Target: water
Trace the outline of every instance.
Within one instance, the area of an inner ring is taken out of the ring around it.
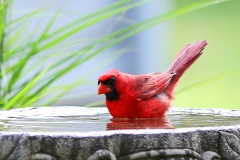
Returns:
[[[134,129],[171,129],[178,128],[201,127],[227,126],[240,124],[240,111],[212,109],[188,109],[174,108],[168,113],[167,118],[163,119],[140,119],[136,120],[124,119],[113,119],[108,112],[106,108],[100,107],[96,108],[76,107],[41,107],[37,108],[17,109],[9,111],[0,111],[0,130],[10,132],[78,132],[101,131],[111,130]]]

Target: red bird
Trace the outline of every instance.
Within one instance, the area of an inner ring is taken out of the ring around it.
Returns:
[[[164,116],[171,106],[171,102],[174,98],[174,89],[178,83],[179,79],[183,74],[201,55],[203,50],[208,43],[204,40],[202,41],[198,41],[194,43],[186,45],[180,52],[176,58],[167,71],[162,73],[160,72],[146,74],[132,75],[120,72],[115,69],[110,70],[99,77],[98,82],[98,94],[106,94],[106,104],[109,111],[112,116],[116,118],[160,118]]]

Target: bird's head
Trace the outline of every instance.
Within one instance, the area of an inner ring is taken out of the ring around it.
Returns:
[[[107,72],[101,75],[98,79],[98,94],[105,94],[107,99],[110,101],[116,100],[119,99],[119,94],[116,88],[117,78],[119,74],[119,71],[115,69],[112,69]]]

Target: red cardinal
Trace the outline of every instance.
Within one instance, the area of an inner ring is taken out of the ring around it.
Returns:
[[[164,116],[171,106],[171,102],[174,98],[174,89],[178,83],[179,79],[183,74],[201,55],[203,50],[208,43],[204,40],[202,41],[198,41],[194,43],[186,45],[180,52],[179,54],[171,65],[166,72],[159,72],[146,74],[132,75],[120,72],[115,69],[110,70],[99,77],[98,82],[98,94],[106,94],[106,104],[109,111],[112,116],[118,118],[160,118]]]

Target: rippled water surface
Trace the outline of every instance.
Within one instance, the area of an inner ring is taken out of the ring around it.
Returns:
[[[168,113],[167,118],[163,119],[139,119],[135,120],[125,119],[113,119],[108,112],[106,108],[100,107],[96,108],[76,107],[43,107],[39,108],[35,108],[19,109],[8,111],[0,111],[0,130],[5,131],[20,132],[24,131],[25,132],[29,131],[34,132],[78,132],[101,131],[111,130],[134,129],[158,129],[160,128],[167,129],[194,127],[206,127],[240,125],[240,111],[224,110],[202,109],[186,109],[174,108]]]

